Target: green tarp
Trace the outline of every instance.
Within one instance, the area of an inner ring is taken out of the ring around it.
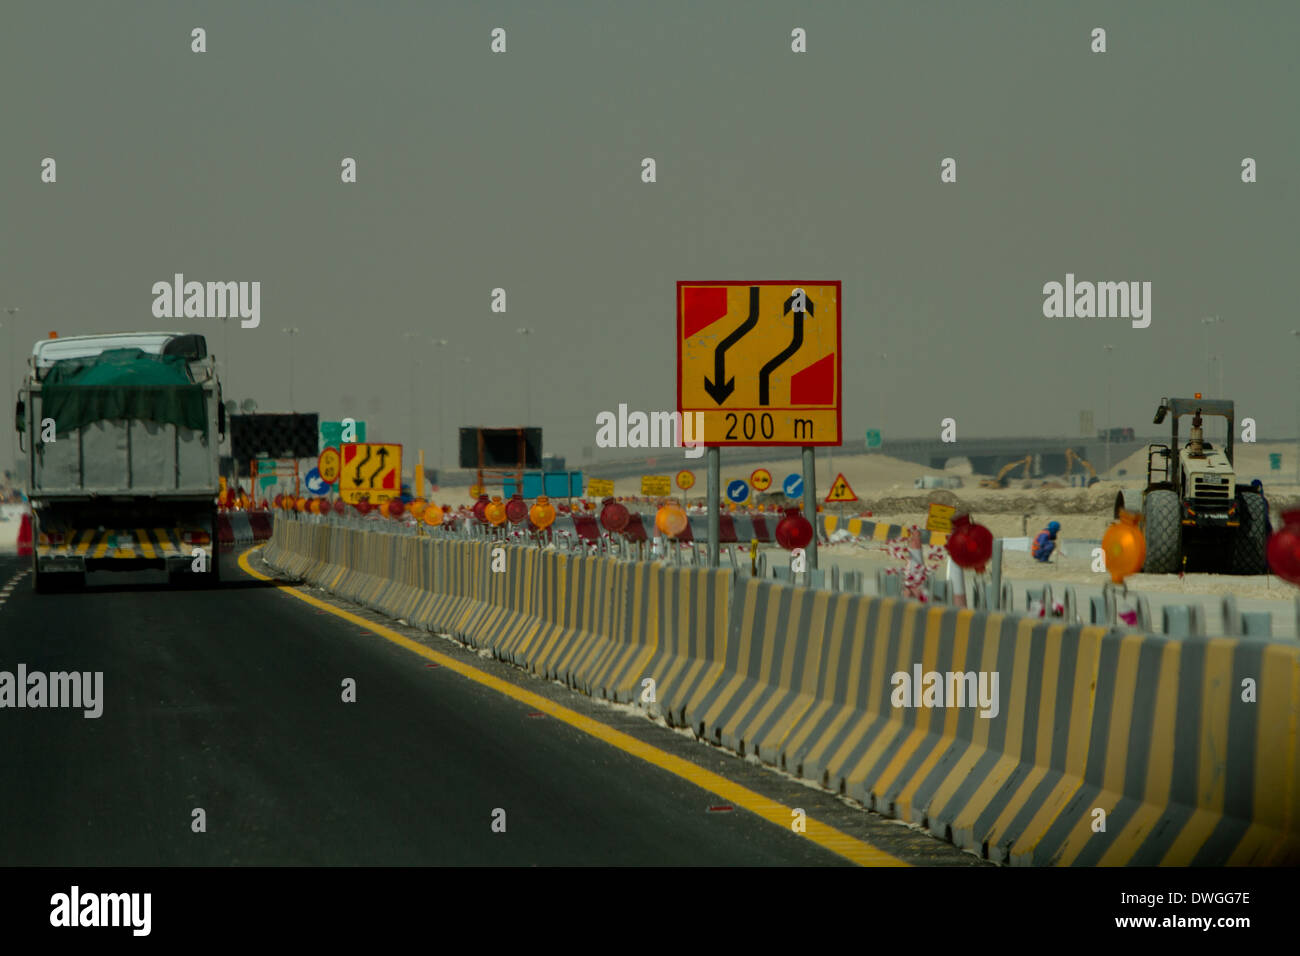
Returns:
[[[91,358],[60,360],[51,367],[42,384],[42,418],[53,418],[59,434],[102,420],[133,419],[174,425],[207,433],[207,421],[203,387],[191,382],[185,358],[181,356],[149,354],[139,349],[115,349]]]

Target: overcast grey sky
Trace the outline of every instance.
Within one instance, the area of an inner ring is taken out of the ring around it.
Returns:
[[[289,408],[287,326],[297,326],[294,397],[297,410],[368,419],[371,438],[407,441],[411,331],[447,341],[446,424],[520,424],[530,379],[534,423],[545,427],[547,452],[576,456],[594,441],[599,410],[675,408],[675,282],[680,279],[841,279],[846,439],[879,425],[887,436],[937,435],[941,418],[956,417],[960,436],[1076,434],[1080,408],[1106,419],[1105,344],[1113,345],[1113,424],[1148,426],[1159,396],[1207,391],[1202,316],[1220,314],[1209,345],[1224,357],[1224,389],[1269,437],[1296,434],[1298,193],[1298,3],[789,2],[513,3],[64,2],[5,0],[0,15],[0,307],[20,307],[16,340],[23,354],[38,336],[170,327],[207,332],[213,352],[225,351],[219,320],[152,318],[152,283],[172,278],[262,282],[261,327],[231,330],[227,395],[276,412]],[[1152,325],[1138,330],[1122,319],[1044,319],[1042,286],[1070,272],[1082,280],[1152,282]],[[438,355],[426,344],[418,387],[424,445],[434,448],[439,417]],[[340,183],[342,157],[358,159],[358,183]],[[492,288],[507,289],[508,314],[489,311]],[[656,158],[658,183],[641,183],[641,158]],[[507,53],[490,53],[490,30],[507,29]],[[939,182],[942,158],[957,159],[957,183]],[[1242,157],[1258,161],[1258,183],[1241,183]],[[1108,52],[1090,53],[1092,28],[1106,28]],[[792,28],[806,29],[808,53],[790,52]],[[57,159],[57,184],[39,181],[45,156]],[[193,27],[207,29],[207,53],[190,52]],[[3,329],[1,375],[17,367]],[[887,353],[882,412],[878,352]],[[460,422],[462,381],[470,420]]]

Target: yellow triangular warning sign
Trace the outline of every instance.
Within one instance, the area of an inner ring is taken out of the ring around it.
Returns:
[[[827,503],[840,502],[851,502],[859,500],[858,499],[841,472],[836,478],[832,484],[830,492],[825,500]]]

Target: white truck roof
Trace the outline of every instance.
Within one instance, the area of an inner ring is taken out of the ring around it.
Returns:
[[[32,363],[35,368],[50,368],[57,360],[91,357],[112,349],[127,348],[138,348],[147,353],[161,354],[167,343],[174,338],[187,333],[169,332],[132,332],[64,337],[42,340],[33,345]]]

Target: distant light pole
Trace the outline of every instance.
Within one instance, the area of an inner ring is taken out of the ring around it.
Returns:
[[[294,400],[294,354],[293,337],[301,331],[298,327],[287,327],[282,329],[282,332],[290,336],[289,363],[289,401],[291,414],[296,410]]]
[[[1213,381],[1213,377],[1209,344],[1209,329],[1211,325],[1220,324],[1222,321],[1218,315],[1202,318],[1204,352],[1206,364],[1207,377],[1202,390],[1207,392]],[[1222,394],[1217,394],[1216,398],[1223,398]]]
[[[533,328],[521,327],[516,330],[521,337],[523,355],[525,368],[526,390],[526,409],[524,427],[531,426],[531,364],[528,353],[526,337],[533,333]]]
[[[1105,442],[1106,454],[1105,473],[1109,474],[1111,467],[1111,442],[1113,425],[1111,415],[1111,384],[1112,380],[1111,357],[1113,346],[1107,344],[1104,348],[1106,355],[1107,385],[1106,438]]]
[[[460,417],[461,427],[467,427],[466,412],[466,394],[468,389],[469,367],[471,363],[470,357],[466,356],[458,356],[458,363],[461,367],[460,386]]]
[[[9,316],[9,334],[10,346],[6,363],[6,380],[7,386],[6,401],[12,396],[16,396],[17,388],[17,383],[13,367],[14,357],[16,353],[15,339],[16,317],[20,311],[18,307],[10,306],[5,310]],[[11,437],[11,450],[16,439]],[[14,456],[16,461],[18,456],[15,452]]]
[[[223,353],[220,364],[219,373],[223,388],[233,390],[233,381],[231,374],[229,347],[229,324],[231,320],[230,316],[220,316],[223,330]]]
[[[429,339],[430,344],[438,351],[438,409],[439,421],[437,451],[437,460],[439,469],[443,467],[443,452],[445,445],[445,419],[444,396],[445,360],[445,350],[449,343],[446,339]]]
[[[419,437],[416,432],[416,409],[415,389],[416,369],[418,358],[416,350],[408,349],[409,364],[408,369],[408,422],[407,443],[413,448],[418,448],[420,444]],[[416,332],[405,332],[400,336],[404,340],[410,341],[422,337],[422,333]]]
[[[886,391],[884,375],[885,365],[888,358],[887,353],[881,352],[878,355],[881,365],[878,376],[879,392],[879,406],[878,411],[880,418],[878,429],[882,434],[881,448],[883,452],[883,432],[885,428],[885,413]]]

